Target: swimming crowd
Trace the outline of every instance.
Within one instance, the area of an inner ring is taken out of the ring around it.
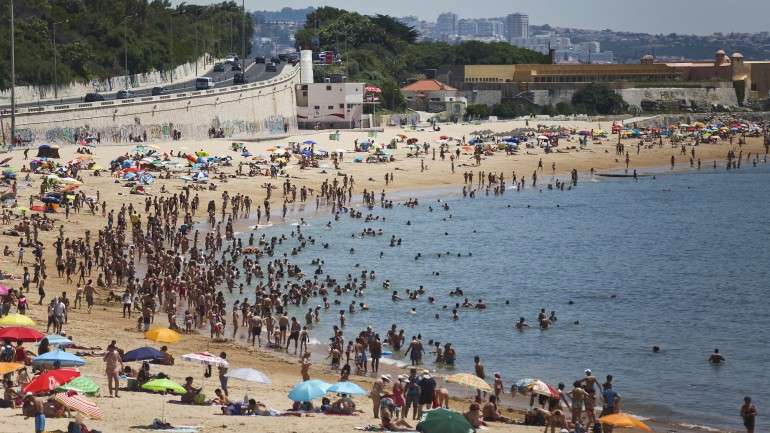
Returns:
[[[178,193],[144,198],[144,206],[123,203],[118,209],[109,209],[107,202],[97,195],[89,213],[102,216],[104,224],[95,234],[87,230],[69,237],[63,224],[53,245],[58,276],[77,286],[72,302],[65,291],[48,302],[48,329],[59,333],[70,309],[86,308],[90,312],[97,299],[121,305],[122,317],[135,321],[137,330],[146,331],[164,313],[169,327],[186,333],[207,329],[211,339],[244,339],[253,345],[295,354],[301,358],[301,377],[310,379],[311,353],[311,332],[324,313],[336,317],[327,352],[330,367],[345,381],[353,375],[371,375],[376,378],[371,393],[374,414],[388,430],[411,429],[407,421],[410,410],[415,421],[426,408],[448,406],[449,389],[437,385],[423,359],[429,351],[438,367],[453,367],[459,354],[451,342],[427,341],[427,345],[418,332],[410,338],[395,324],[379,331],[370,326],[357,333],[346,331],[346,317],[369,308],[363,299],[377,277],[374,269],[356,268],[340,280],[324,272],[324,258],[312,259],[309,272],[294,259],[317,240],[303,232],[304,219],[283,234],[269,237],[258,231],[272,220],[272,191],[280,187],[267,182],[264,201],[260,204],[247,195],[222,192],[219,200],[211,200],[206,204],[207,229],[200,223],[201,197],[186,185]],[[620,395],[613,390],[612,375],[601,385],[589,369],[584,376],[574,381],[569,392],[562,383],[548,392],[530,393],[530,408],[525,420],[529,424],[580,431],[596,425],[595,405],[601,401],[603,415],[620,411]],[[280,186],[283,191],[281,220],[285,220],[290,203],[307,204],[314,196],[316,209],[328,208],[335,222],[346,216],[367,222],[387,218],[372,211],[378,206],[385,211],[395,206],[385,193],[363,188],[360,207],[353,201],[355,180],[346,174],[323,181],[318,191],[294,183],[287,177]],[[38,291],[38,306],[46,302],[47,264],[37,232],[51,219],[34,215],[18,224],[18,262],[22,265],[26,249],[32,251],[33,268],[24,267],[20,288],[3,297],[2,314],[9,314],[13,305],[23,315],[28,307],[26,297],[33,286]],[[513,422],[497,406],[506,389],[499,374],[493,375],[493,391],[485,401],[479,391],[465,416],[476,428],[486,422]],[[504,173],[464,171],[463,197],[473,198],[479,193],[501,195],[508,190]],[[409,375],[380,374],[380,361],[387,351],[409,358]],[[392,292],[392,301],[425,297],[432,304],[439,299],[421,286],[402,295],[386,280],[379,286]],[[484,300],[470,301],[462,289],[456,287],[448,296],[465,298],[450,309],[456,321],[462,308],[485,310]],[[571,170],[568,180],[547,184],[547,189],[568,190],[579,184],[577,170]],[[538,327],[545,330],[558,321],[555,311],[541,310],[537,314]],[[518,192],[529,185],[524,176],[512,171],[508,180]],[[249,236],[236,236],[236,226],[257,221]],[[474,374],[486,381],[485,367],[477,355]],[[542,158],[531,177],[531,185],[538,187],[538,172],[544,172]],[[353,236],[384,236],[382,230],[365,229]],[[521,332],[530,326],[523,317],[510,325]],[[439,200],[435,206],[451,218],[450,205]],[[403,206],[418,209],[421,204],[417,198],[404,201]],[[393,234],[388,245],[398,247],[403,241]],[[508,392],[513,396],[527,388],[513,385]],[[389,186],[395,183],[393,173],[385,177]],[[730,165],[742,158],[729,154]],[[341,300],[350,293],[355,299],[349,302]],[[228,305],[228,298],[239,298]]]

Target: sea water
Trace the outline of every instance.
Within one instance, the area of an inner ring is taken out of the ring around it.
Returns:
[[[473,371],[473,355],[481,356],[489,376],[500,371],[507,388],[518,379],[535,376],[553,384],[564,382],[568,391],[587,367],[602,381],[611,373],[625,410],[663,422],[686,423],[739,430],[738,410],[744,395],[751,395],[762,412],[770,400],[770,316],[768,312],[770,288],[770,169],[766,166],[731,171],[709,169],[686,173],[664,173],[638,180],[583,178],[574,190],[562,192],[529,188],[523,192],[507,191],[501,198],[480,192],[475,200],[454,195],[424,196],[415,209],[397,205],[392,209],[376,208],[370,212],[387,220],[367,222],[344,215],[328,229],[325,224],[333,218],[326,212],[307,218],[302,233],[317,240],[291,259],[312,279],[312,259],[323,258],[323,270],[344,285],[348,273],[360,279],[361,270],[375,270],[376,279],[369,282],[363,298],[341,295],[341,305],[333,305],[312,330],[312,338],[327,342],[341,309],[345,309],[347,340],[370,324],[383,338],[392,323],[405,330],[406,342],[419,333],[424,341],[451,342],[457,351],[456,371]],[[458,321],[451,320],[451,309],[464,299],[447,295],[458,286],[472,303],[482,298],[487,310],[460,308]],[[539,309],[556,312],[557,322],[545,332],[536,327]],[[405,290],[423,285],[427,293],[418,300],[391,301],[392,289],[406,299]],[[289,312],[304,324],[304,311],[322,302],[319,297]],[[710,366],[706,358],[718,347],[727,360],[722,366]],[[278,225],[259,230],[270,236],[296,230],[296,226]],[[370,310],[349,315],[346,308],[352,301],[368,303]],[[513,326],[520,316],[534,326],[520,333]],[[383,236],[357,236],[366,227],[383,230]],[[292,238],[278,249],[282,254],[297,245]],[[389,247],[390,236],[403,239],[400,247]],[[759,418],[758,431],[769,428],[768,418]],[[426,367],[433,369],[431,354],[425,354]],[[391,283],[391,290],[381,288],[387,278]],[[430,295],[438,300],[432,305],[426,300]],[[652,346],[660,346],[660,353],[652,353]]]

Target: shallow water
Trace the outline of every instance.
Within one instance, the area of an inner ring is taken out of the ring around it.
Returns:
[[[730,172],[710,170],[681,174],[659,173],[656,179],[587,180],[572,191],[508,191],[503,197],[449,198],[450,211],[440,210],[435,200],[423,199],[417,208],[376,209],[372,212],[388,220],[368,223],[345,216],[330,229],[325,227],[328,214],[309,219],[302,231],[318,240],[293,259],[310,276],[315,268],[309,261],[320,256],[325,260],[324,270],[343,284],[348,273],[359,276],[362,269],[375,270],[378,279],[371,281],[364,299],[343,294],[340,306],[332,306],[312,332],[313,337],[325,342],[341,308],[346,310],[351,301],[366,302],[372,310],[347,317],[346,338],[371,324],[383,336],[393,322],[406,330],[407,341],[419,332],[426,341],[452,342],[458,352],[457,370],[472,371],[473,355],[481,355],[489,375],[501,371],[506,387],[523,377],[538,377],[551,383],[564,382],[568,388],[588,367],[601,379],[611,373],[626,410],[664,422],[680,422],[739,430],[742,426],[737,414],[744,395],[752,395],[761,413],[770,398],[768,287],[770,240],[770,168],[763,166]],[[535,324],[539,309],[555,310],[559,320],[552,329],[517,332],[512,325],[520,315]],[[489,307],[484,311],[461,309],[459,321],[451,321],[451,307],[461,299],[447,296],[452,288],[460,286],[471,301],[482,299]],[[423,285],[428,292],[418,301],[393,302],[381,283],[387,278],[403,298],[406,290]],[[727,364],[714,368],[705,361],[717,346],[727,359]],[[384,236],[350,238],[365,227],[384,230]],[[322,302],[315,298],[302,308],[291,310],[302,323],[306,308]],[[264,230],[270,236],[296,227],[274,226]],[[388,246],[391,234],[404,240],[396,249]],[[760,416],[757,431],[767,430],[770,424]],[[429,295],[439,299],[435,306],[426,302]],[[287,251],[296,244],[290,239],[281,251]],[[660,354],[651,353],[653,344],[663,348]]]

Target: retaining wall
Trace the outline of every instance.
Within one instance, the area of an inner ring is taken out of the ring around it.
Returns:
[[[283,134],[296,129],[295,85],[299,83],[299,68],[286,66],[282,73],[271,80],[243,85],[149,97],[16,109],[17,138],[23,146],[44,143],[75,143],[78,137],[91,136],[100,137],[100,144],[128,142],[130,136],[147,136],[148,140],[156,141],[171,140],[173,130],[181,131],[183,138],[207,138],[209,127],[222,128],[228,138],[252,138]],[[10,109],[0,111],[3,136],[10,143]]]

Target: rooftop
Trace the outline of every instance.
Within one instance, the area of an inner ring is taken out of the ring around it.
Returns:
[[[401,89],[402,91],[413,92],[419,92],[442,91],[453,91],[458,90],[451,86],[445,84],[435,79],[430,80],[426,79],[424,80],[420,80],[406,86]]]

